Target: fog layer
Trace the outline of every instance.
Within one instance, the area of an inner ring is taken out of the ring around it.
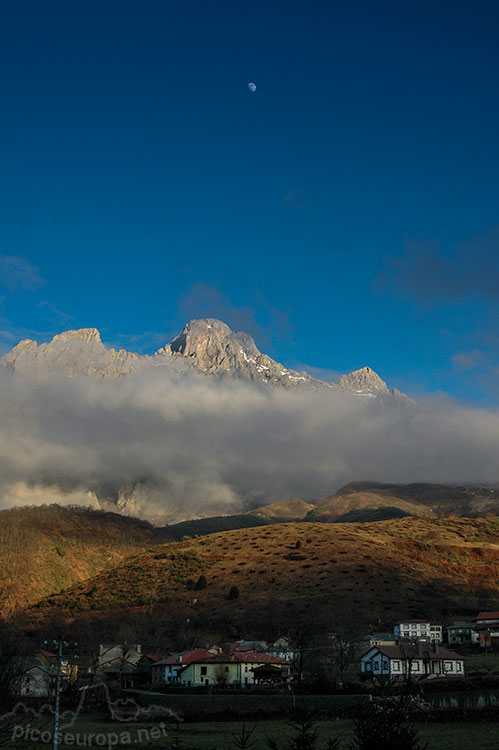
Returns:
[[[113,380],[62,377],[41,383],[0,369],[0,508],[20,504],[56,502],[83,503],[100,507],[114,507],[158,522],[232,512],[292,496],[313,499],[323,498],[348,481],[367,479],[392,482],[496,483],[499,479],[499,413],[462,407],[441,397],[415,402],[398,398],[362,399],[329,389],[322,392],[293,392],[192,373],[175,373],[159,370]]]

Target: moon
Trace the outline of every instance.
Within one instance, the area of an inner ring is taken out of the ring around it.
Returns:
[[[253,82],[249,82],[248,84],[248,88],[250,92],[254,93],[255,92],[257,87],[255,83]]]

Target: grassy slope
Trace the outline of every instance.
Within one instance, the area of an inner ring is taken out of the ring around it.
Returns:
[[[282,522],[286,521],[303,520],[306,516],[315,506],[298,498],[291,498],[273,503],[268,505],[259,507],[252,511],[252,514],[271,520],[277,520]]]
[[[205,535],[219,532],[265,525],[278,522],[303,520],[313,506],[300,499],[293,498],[272,503],[266,506],[259,507],[249,512],[224,516],[211,517],[179,522],[168,527],[168,531],[175,539],[180,540],[186,535]]]
[[[376,523],[352,524],[288,523],[227,532],[163,545],[129,559],[125,563],[38,604],[34,614],[45,615],[58,609],[72,616],[87,612],[137,607],[173,599],[186,602],[196,598],[195,606],[210,614],[228,611],[250,619],[254,612],[276,605],[293,606],[295,611],[326,603],[369,614],[371,620],[391,620],[395,617],[465,611],[473,597],[481,596],[483,603],[497,601],[499,596],[499,519],[429,519],[413,517]],[[189,580],[196,581],[202,572],[207,578],[208,588],[194,592],[188,587]],[[233,584],[240,589],[240,599],[228,602],[227,594]]]
[[[341,494],[326,498],[315,505],[307,515],[307,521],[319,521],[323,522],[384,520],[389,518],[413,515],[427,516],[432,513],[431,509],[418,503],[404,500],[394,495],[361,491],[344,494]]]
[[[424,483],[398,484],[389,484],[374,482],[365,481],[349,483],[337,491],[337,495],[367,492],[374,495],[389,496],[431,508],[436,515],[447,515],[451,514],[472,517],[481,517],[487,514],[497,514],[499,510],[499,486],[489,485],[447,485]]]
[[[145,522],[111,513],[101,513],[83,509],[73,509],[54,505],[50,506],[17,508],[0,511],[0,614],[9,615],[18,607],[32,603],[55,591],[59,591],[118,564],[127,557],[156,544],[166,537],[164,531],[155,529]]]

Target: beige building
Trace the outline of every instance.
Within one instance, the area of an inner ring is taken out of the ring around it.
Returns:
[[[178,683],[184,686],[223,685],[236,685],[245,686],[255,684],[254,669],[261,666],[271,664],[284,670],[289,670],[289,664],[281,658],[264,653],[245,652],[237,653],[221,654],[203,659],[194,660],[178,671]]]

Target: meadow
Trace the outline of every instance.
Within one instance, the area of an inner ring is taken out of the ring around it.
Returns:
[[[72,746],[119,748],[130,746],[138,750],[150,749],[156,747],[171,750],[237,750],[243,724],[239,721],[221,721],[173,724],[112,722],[106,715],[88,714],[77,719],[73,727],[61,728],[60,748]],[[490,721],[464,722],[416,723],[421,740],[428,743],[428,750],[468,750],[472,747],[478,747],[482,750],[497,750],[499,724]],[[46,732],[50,732],[50,724],[24,721],[24,716],[16,731],[12,728],[11,737],[2,741],[2,747],[20,750],[40,750],[51,746],[51,740],[47,734],[42,742],[33,738],[32,731],[35,726]],[[255,727],[251,738],[253,750],[266,750],[268,738],[273,738],[284,744],[293,732],[285,720],[268,720],[257,722],[245,722],[245,729]],[[353,738],[353,722],[346,719],[318,721],[317,725],[319,741],[316,749],[325,748],[328,738],[341,737],[340,750],[348,750]],[[26,731],[29,725],[31,733]]]

